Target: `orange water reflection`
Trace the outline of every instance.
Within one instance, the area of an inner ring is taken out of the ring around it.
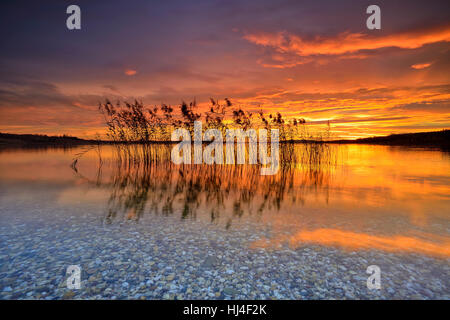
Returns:
[[[374,249],[393,252],[400,251],[411,252],[415,252],[444,257],[450,257],[450,239],[447,237],[437,237],[433,235],[426,235],[429,239],[437,240],[437,242],[424,241],[418,238],[403,236],[384,237],[335,229],[319,229],[310,231],[300,231],[293,235],[271,239],[261,239],[252,243],[250,247],[257,248],[273,248],[282,245],[285,241],[292,247],[298,247],[308,243],[312,243],[329,246],[334,246],[341,247],[352,250],[361,249]]]
[[[250,242],[250,246],[272,248],[285,244],[295,247],[312,243],[354,250],[375,248],[380,250],[394,252],[404,251],[443,257],[449,257],[450,238],[448,232],[450,225],[450,159],[448,154],[439,151],[378,146],[349,145],[332,147],[330,154],[334,160],[327,159],[319,165],[312,165],[300,161],[301,157],[293,157],[294,163],[282,169],[274,176],[261,176],[258,167],[249,165],[235,166],[177,166],[166,160],[171,147],[157,146],[148,151],[158,155],[158,161],[145,165],[134,161],[118,161],[117,150],[109,146],[101,147],[101,161],[95,148],[89,150],[79,159],[77,169],[70,168],[71,159],[86,149],[76,148],[72,150],[52,149],[38,151],[26,150],[3,150],[0,155],[0,201],[39,201],[45,192],[45,205],[50,211],[55,204],[74,208],[80,203],[92,203],[107,223],[119,220],[138,220],[154,214],[179,216],[183,219],[203,220],[228,228],[255,227],[255,233],[265,230],[262,240]],[[302,146],[297,146],[289,151],[297,155],[302,153]],[[138,148],[128,152],[135,154],[143,151]]]

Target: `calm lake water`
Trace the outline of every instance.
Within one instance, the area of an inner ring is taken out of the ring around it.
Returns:
[[[175,298],[177,294],[198,298],[227,297],[260,298],[367,298],[367,289],[350,288],[354,280],[365,286],[365,264],[387,265],[383,257],[392,257],[402,268],[391,272],[411,271],[414,282],[405,288],[392,277],[391,290],[375,296],[379,298],[401,297],[447,298],[450,249],[450,155],[441,151],[398,147],[358,145],[332,145],[321,163],[309,163],[302,158],[304,146],[298,145],[288,152],[295,155],[290,165],[283,167],[274,176],[261,176],[258,165],[174,165],[169,160],[171,146],[154,146],[147,151],[155,161],[148,163],[141,161],[142,146],[135,146],[120,152],[113,146],[42,149],[1,149],[0,154],[0,224],[2,241],[0,282],[3,298],[60,298],[66,291],[57,291],[64,276],[64,263],[71,261],[60,246],[68,238],[78,241],[72,230],[79,232],[83,246],[98,249],[86,261],[76,255],[72,260],[94,269],[96,259],[101,259],[108,245],[98,235],[109,232],[120,238],[121,231],[128,237],[134,232],[148,238],[147,245],[158,242],[160,252],[167,241],[184,255],[194,251],[186,239],[208,237],[208,246],[198,245],[192,255],[199,250],[201,259],[213,255],[212,262],[223,266],[223,274],[231,277],[238,267],[253,273],[249,285],[258,278],[264,287],[264,277],[259,279],[256,267],[239,262],[225,262],[226,257],[210,251],[217,246],[221,250],[244,250],[256,260],[260,254],[301,253],[308,249],[319,250],[320,259],[336,267],[331,272],[344,283],[344,288],[340,285],[308,283],[294,288],[273,289],[274,284],[268,280],[268,293],[261,289],[253,295],[232,285],[214,286],[215,280],[221,273],[211,276],[205,295],[191,295],[185,285],[189,280],[189,275],[174,288],[152,280],[152,289],[147,298]],[[124,280],[114,279],[112,293],[107,294],[100,278],[88,293],[79,298],[94,297],[136,298],[145,296],[139,289],[142,284],[149,286],[148,276],[136,282],[136,290],[129,293],[136,277],[123,284]],[[58,269],[56,279],[46,274],[40,281],[21,269],[29,263],[47,269],[37,259],[45,260],[41,254],[44,239],[50,243],[51,263],[60,256],[62,271]],[[176,263],[158,255],[162,277],[179,279],[179,271],[170,272],[172,263],[178,264],[173,270],[189,269],[190,262],[178,254]],[[339,266],[347,271],[351,256],[363,260],[355,280],[338,276]],[[129,249],[129,244],[115,243],[118,253],[123,248]],[[374,251],[379,261],[366,261]],[[284,257],[292,271],[294,259]],[[134,274],[138,276],[146,273],[138,266]],[[314,263],[311,259],[309,268],[314,271]],[[422,271],[424,265],[435,269]],[[78,159],[75,166],[70,166],[74,158]],[[165,234],[159,241],[157,233]],[[45,236],[37,231],[45,229]],[[291,273],[298,280],[301,275]],[[316,292],[310,286],[321,289]],[[316,265],[318,275],[321,267]],[[112,263],[121,257],[115,256]]]

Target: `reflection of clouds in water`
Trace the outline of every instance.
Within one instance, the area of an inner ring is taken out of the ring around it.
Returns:
[[[281,246],[285,243],[295,248],[307,244],[313,243],[328,246],[333,246],[340,247],[351,250],[362,249],[374,249],[392,252],[404,251],[407,252],[417,252],[446,258],[450,257],[450,237],[441,237],[430,234],[425,235],[428,240],[423,240],[419,238],[408,236],[378,236],[342,230],[325,229],[307,230],[302,230],[297,232],[292,235],[283,235],[270,239],[265,238],[253,242],[250,247],[257,248],[275,248]]]
[[[110,223],[122,220],[139,220],[146,214],[178,215],[183,219],[205,219],[228,228],[232,225],[236,227],[244,220],[267,224],[274,228],[274,234],[293,233],[299,230],[288,230],[293,226],[297,226],[299,222],[307,224],[308,229],[347,229],[357,233],[377,233],[381,236],[392,237],[400,232],[409,237],[409,232],[421,227],[429,233],[446,234],[447,218],[444,214],[449,203],[440,196],[450,188],[445,184],[449,163],[434,153],[408,151],[376,146],[334,146],[328,149],[312,165],[308,160],[308,149],[302,145],[282,145],[280,152],[282,163],[290,165],[283,165],[277,175],[262,177],[258,165],[174,165],[170,160],[171,145],[153,145],[149,146],[106,147],[105,163],[96,169],[95,157],[91,158],[93,166],[85,166],[81,173],[91,171],[88,178],[81,178],[90,186],[103,189],[110,194],[105,222]],[[419,177],[441,177],[444,184],[422,183],[409,179],[413,175]],[[424,160],[434,162],[433,169],[422,165]]]
[[[415,182],[423,184],[427,183],[436,186],[449,186],[450,184],[450,177],[448,176],[436,175],[418,176],[414,176],[410,175],[412,176],[405,176],[404,179],[406,179],[412,182]]]
[[[221,227],[239,228],[247,222],[269,229],[268,240],[279,243],[281,239],[287,243],[298,234],[301,241],[343,247],[353,243],[362,243],[357,249],[365,248],[372,241],[384,250],[407,250],[404,244],[411,244],[415,251],[423,253],[437,251],[439,246],[445,253],[448,247],[448,215],[450,187],[449,179],[450,159],[441,152],[416,149],[403,149],[379,146],[334,146],[339,161],[326,161],[321,165],[309,165],[301,155],[303,146],[289,146],[279,154],[284,163],[294,160],[290,166],[283,166],[275,176],[260,176],[260,165],[194,165],[176,166],[170,162],[171,146],[157,145],[147,147],[139,146],[117,149],[111,146],[101,146],[103,163],[100,167],[96,150],[84,154],[77,164],[78,174],[68,166],[73,156],[78,150],[51,149],[38,151],[20,150],[2,152],[0,159],[0,186],[2,190],[2,201],[32,201],[36,199],[46,199],[46,207],[51,211],[55,205],[71,206],[90,205],[94,211],[104,213],[103,221],[112,223],[127,220],[137,221],[142,218],[151,219],[154,214],[209,221]],[[313,230],[333,230],[347,233],[331,232],[327,238]],[[154,161],[143,161],[145,155]],[[420,230],[424,236],[416,236]]]
[[[118,146],[115,153],[109,160],[109,172],[105,174],[105,165],[100,165],[95,178],[86,178],[80,169],[76,174],[90,185],[110,189],[110,197],[108,201],[108,210],[105,221],[109,223],[120,218],[139,220],[146,210],[156,214],[168,214],[181,213],[181,218],[196,218],[198,214],[208,215],[212,222],[224,221],[228,228],[233,219],[252,214],[261,215],[267,210],[280,210],[285,201],[302,203],[303,194],[325,188],[329,183],[331,168],[330,163],[323,161],[318,165],[298,168],[299,163],[293,163],[282,167],[276,176],[262,176],[260,173],[261,165],[175,165],[170,160],[171,146],[165,145],[135,146]],[[286,152],[298,152],[297,158],[290,155],[291,159],[302,159],[304,150],[289,147]]]

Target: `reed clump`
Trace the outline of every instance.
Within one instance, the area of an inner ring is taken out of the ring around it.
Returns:
[[[330,161],[333,150],[327,142],[331,139],[329,122],[324,132],[309,132],[305,118],[285,118],[280,112],[267,114],[262,111],[254,112],[245,110],[240,106],[234,106],[230,99],[225,98],[223,102],[211,98],[209,107],[200,110],[195,100],[189,103],[183,102],[178,106],[174,107],[164,104],[160,106],[147,107],[141,102],[137,100],[130,102],[118,102],[114,104],[108,100],[99,104],[99,110],[104,117],[107,128],[107,136],[109,140],[124,145],[135,144],[168,143],[171,139],[171,132],[177,128],[186,128],[193,137],[194,131],[194,121],[203,121],[203,131],[210,129],[218,129],[226,139],[229,129],[259,129],[263,128],[267,130],[278,129],[280,143],[284,145],[280,150],[280,162],[282,166],[291,165],[300,163],[314,165],[320,165]],[[152,153],[152,149],[146,148],[142,150],[130,152],[131,148],[118,145],[121,150],[122,158],[129,162],[154,161],[158,159],[158,155]],[[292,150],[295,143],[305,144],[304,153],[300,155]]]
[[[268,130],[273,129],[278,129],[280,133],[280,141],[296,141],[305,140],[307,136],[305,128],[306,119],[298,118],[284,119],[280,112],[266,115],[262,111],[256,112],[247,111],[240,107],[234,107],[231,101],[226,98],[223,103],[211,98],[209,107],[201,113],[195,100],[189,103],[182,102],[176,111],[174,107],[163,104],[159,107],[147,107],[141,102],[137,100],[131,103],[127,102],[118,102],[114,104],[108,100],[99,104],[99,110],[104,117],[107,128],[107,137],[113,141],[126,143],[149,142],[160,142],[169,141],[172,130],[179,128],[186,128],[193,134],[194,122],[199,120],[204,122],[203,130],[212,129],[218,129],[225,135],[227,129],[241,129],[246,130],[251,128],[255,129],[264,128]]]

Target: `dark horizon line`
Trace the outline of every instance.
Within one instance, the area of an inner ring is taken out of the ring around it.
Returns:
[[[410,133],[392,134],[385,136],[377,136],[365,138],[350,139],[328,140],[300,139],[302,140],[281,140],[280,143],[322,143],[345,144],[353,144],[357,143],[368,144],[378,144],[414,146],[431,146],[446,147],[450,149],[450,129],[443,129],[438,131]],[[0,132],[0,145],[8,144],[9,145],[15,143],[19,145],[27,144],[42,145],[48,144],[67,145],[98,144],[170,144],[179,143],[179,141],[153,140],[151,141],[121,141],[105,140],[85,139],[64,134],[57,136],[50,136],[43,134],[24,134],[4,133]],[[208,143],[207,140],[202,143]]]

